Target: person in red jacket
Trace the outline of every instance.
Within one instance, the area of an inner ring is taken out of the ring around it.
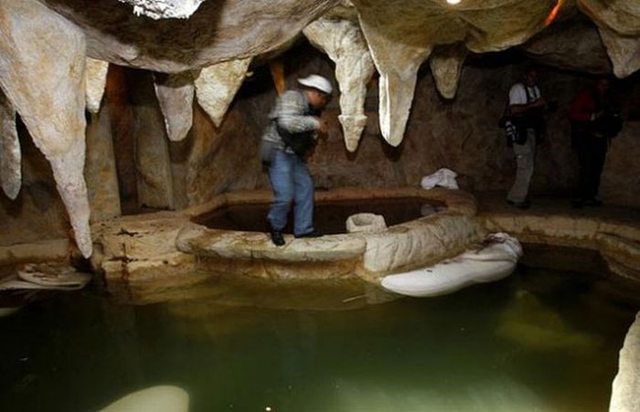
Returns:
[[[613,106],[610,94],[610,82],[608,78],[603,77],[597,79],[591,87],[580,92],[574,99],[570,106],[568,116],[571,123],[571,133],[572,145],[577,151],[580,169],[579,178],[578,199],[573,202],[574,207],[579,208],[586,206],[601,206],[602,202],[598,198],[600,179],[611,138],[619,131],[619,127],[610,123],[618,121],[613,115]]]

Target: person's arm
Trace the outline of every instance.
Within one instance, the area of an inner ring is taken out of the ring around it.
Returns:
[[[320,121],[314,116],[304,114],[307,104],[304,97],[300,92],[294,91],[287,91],[281,96],[278,109],[276,114],[278,126],[291,133],[299,133],[317,130],[320,128]]]
[[[574,99],[570,106],[568,114],[569,120],[572,122],[589,122],[592,118],[593,113],[594,109],[594,104],[591,96],[588,91],[583,91]]]

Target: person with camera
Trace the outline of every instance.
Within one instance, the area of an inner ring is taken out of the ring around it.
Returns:
[[[545,136],[545,131],[544,111],[546,104],[537,85],[538,75],[536,68],[530,67],[525,70],[523,81],[514,84],[510,89],[508,106],[509,120],[513,127],[513,140],[511,144],[515,155],[517,168],[514,182],[507,196],[507,202],[511,205],[524,209],[530,207],[530,201],[528,195],[529,188],[534,169],[536,145],[541,143]]]
[[[622,127],[622,115],[616,108],[611,98],[609,78],[604,77],[597,78],[591,87],[582,91],[575,97],[570,106],[568,116],[571,123],[571,133],[572,147],[577,151],[579,164],[579,175],[578,198],[572,202],[574,207],[579,208],[586,206],[601,206],[602,202],[598,197],[601,176],[606,158],[606,154],[612,138],[616,136]]]
[[[281,95],[269,117],[271,121],[262,139],[261,156],[263,162],[268,169],[268,174],[274,197],[267,218],[270,228],[271,241],[277,246],[282,246],[286,243],[283,236],[283,232],[289,211],[293,205],[294,233],[295,238],[316,237],[322,236],[314,227],[313,221],[314,205],[314,184],[306,163],[306,158],[314,146],[318,131],[325,134],[328,126],[319,116],[330,100],[333,89],[328,79],[315,74],[297,80],[302,87],[300,90],[288,90]]]

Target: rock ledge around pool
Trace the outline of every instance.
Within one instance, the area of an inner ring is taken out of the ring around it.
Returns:
[[[209,259],[202,264],[214,270],[224,267],[232,260],[246,269],[240,270],[243,274],[284,280],[296,277],[303,279],[328,279],[357,275],[375,283],[380,276],[395,270],[429,264],[460,252],[471,243],[478,240],[484,233],[473,217],[476,209],[475,199],[465,192],[439,189],[429,191],[413,188],[374,189],[344,188],[325,192],[318,192],[317,201],[323,201],[401,198],[416,198],[444,203],[447,209],[431,215],[395,225],[380,231],[337,234],[314,238],[295,239],[290,235],[285,236],[286,244],[282,247],[275,247],[266,233],[212,229],[192,222],[181,229],[177,237],[176,244],[178,251]],[[200,207],[190,213],[195,221],[202,215],[220,207],[247,202],[249,193],[232,194],[222,201],[218,199],[207,208]],[[270,192],[252,192],[251,201],[257,203],[269,203]],[[350,275],[344,272],[345,267],[350,269]]]
[[[124,288],[129,295],[149,294],[172,287],[201,281],[206,272],[221,272],[282,281],[301,281],[342,279],[357,276],[375,283],[380,276],[390,272],[430,264],[462,252],[466,247],[482,238],[485,232],[475,219],[476,207],[475,197],[465,192],[437,188],[429,191],[419,188],[343,188],[317,192],[316,201],[415,198],[446,204],[446,210],[424,217],[390,227],[382,232],[327,235],[320,238],[295,239],[287,235],[287,246],[279,248],[273,245],[267,233],[234,231],[211,229],[196,223],[199,217],[217,208],[235,204],[269,203],[272,196],[268,190],[222,194],[206,204],[176,212],[162,212],[144,215],[126,216],[94,224],[96,252],[92,258],[93,268],[103,273],[109,290]]]

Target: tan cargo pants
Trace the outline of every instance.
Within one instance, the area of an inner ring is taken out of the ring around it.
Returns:
[[[507,196],[507,200],[517,204],[524,202],[527,198],[531,179],[534,171],[535,151],[536,148],[535,133],[534,129],[527,129],[527,139],[525,143],[521,145],[514,143],[513,148],[517,166],[515,180],[512,187]]]

